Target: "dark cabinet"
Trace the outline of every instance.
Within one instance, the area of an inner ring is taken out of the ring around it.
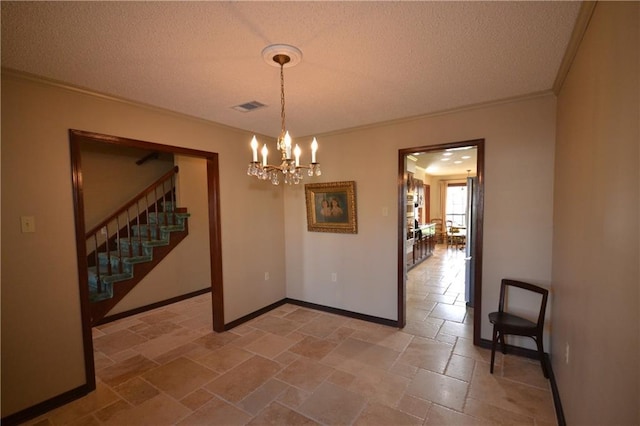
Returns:
[[[413,232],[413,242],[412,249],[407,251],[407,266],[410,268],[418,264],[433,254],[436,242],[435,229],[435,224],[427,224],[414,229]]]

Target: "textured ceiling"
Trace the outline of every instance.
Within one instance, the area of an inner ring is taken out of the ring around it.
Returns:
[[[301,64],[285,70],[287,128],[293,137],[313,135],[551,90],[564,55],[582,3],[575,2],[135,2],[1,2],[2,19],[1,66],[270,136],[277,136],[280,129],[279,69],[265,64],[260,51],[272,43],[287,43],[302,49],[303,57]],[[269,107],[246,113],[235,111],[232,106],[255,100]]]

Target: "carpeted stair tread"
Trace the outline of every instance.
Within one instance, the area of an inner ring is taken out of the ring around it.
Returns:
[[[109,275],[106,267],[101,267],[100,272],[100,279],[102,283],[111,283],[128,279],[132,278],[133,274],[126,272],[118,273],[114,273],[112,269],[112,274]],[[89,269],[89,276],[90,280],[97,280],[97,270],[95,266],[87,268]]]
[[[170,242],[167,238],[167,240],[155,240],[143,241],[142,243],[143,247],[148,247],[165,246],[170,244]]]
[[[152,260],[154,258],[151,256],[133,256],[131,257],[127,257],[122,259],[123,263],[131,264],[142,263],[147,262]]]
[[[161,225],[165,223],[171,223],[174,217],[178,223],[184,222],[184,220],[190,217],[190,213],[184,212],[174,212],[170,213],[160,212],[150,212],[148,215],[148,220],[150,224],[159,224]]]

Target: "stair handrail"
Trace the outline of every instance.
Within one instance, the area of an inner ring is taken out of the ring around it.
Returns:
[[[173,168],[155,181],[112,214],[91,229],[90,231],[86,232],[85,238],[87,239],[91,238],[120,215],[128,211],[128,209],[135,205],[141,198],[151,193],[164,182],[179,172],[179,166],[174,166]]]

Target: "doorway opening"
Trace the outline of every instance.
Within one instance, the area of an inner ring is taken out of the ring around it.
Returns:
[[[89,390],[94,390],[96,386],[91,317],[88,278],[87,272],[88,266],[87,257],[82,163],[81,153],[83,144],[90,143],[112,144],[120,147],[135,148],[162,155],[162,153],[202,159],[206,160],[206,180],[209,223],[208,235],[209,245],[213,330],[217,332],[225,331],[223,296],[220,213],[219,196],[219,173],[218,154],[209,152],[177,147],[71,129],[69,133],[73,188],[78,272],[86,383]]]
[[[427,166],[422,170],[418,169],[431,188],[431,200],[424,200],[432,217],[421,219],[428,223],[434,218],[442,219],[445,229],[444,238],[449,238],[452,232],[447,233],[447,223],[446,192],[449,185],[463,185],[468,193],[464,212],[452,211],[450,215],[454,215],[458,222],[464,219],[464,223],[453,223],[453,216],[449,220],[456,233],[457,240],[449,240],[457,250],[461,249],[465,251],[465,278],[468,283],[466,293],[468,306],[473,306],[473,344],[479,346],[481,337],[481,322],[483,230],[484,184],[484,139],[478,139],[451,143],[407,148],[399,150],[398,163],[398,254],[397,266],[398,294],[397,298],[398,328],[405,328],[407,313],[407,257],[410,251],[408,240],[412,244],[415,233],[422,231],[418,227],[419,223],[414,219],[415,215],[407,201],[408,190],[416,172],[409,171],[418,161],[419,157],[423,156],[433,158],[435,153],[440,156],[440,164],[457,161],[454,157],[463,157],[465,150],[475,150],[475,171],[468,167],[449,176],[440,171],[438,176],[430,178],[437,172]]]

